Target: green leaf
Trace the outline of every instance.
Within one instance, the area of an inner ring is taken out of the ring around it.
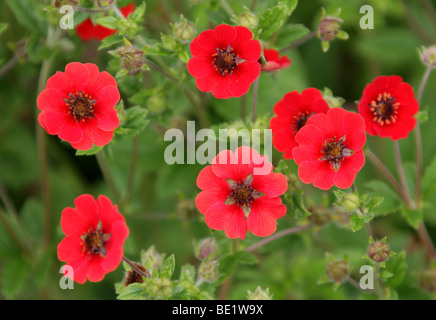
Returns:
[[[181,266],[180,277],[180,281],[186,281],[192,283],[194,283],[195,279],[196,271],[195,267],[189,264],[188,264]]]
[[[116,293],[118,294],[117,299],[122,300],[144,300],[146,296],[143,283],[132,283],[126,287],[124,284],[120,284],[116,289]]]
[[[256,33],[258,33],[260,38],[266,40],[268,39],[281,28],[288,16],[288,8],[286,4],[279,3],[278,5],[266,10],[260,18]]]
[[[93,145],[91,149],[87,150],[77,150],[75,155],[78,156],[89,156],[94,155],[100,151],[101,151],[103,147],[99,147],[95,145]]]
[[[103,39],[98,49],[99,50],[108,48],[114,45],[123,41],[123,37],[115,34],[107,37]]]
[[[414,210],[412,209],[408,209],[404,204],[401,209],[401,211],[406,220],[410,225],[416,229],[417,229],[420,224],[423,220],[423,209],[422,207],[418,209]]]
[[[351,228],[353,232],[355,232],[361,229],[365,226],[365,221],[361,217],[357,215],[354,215],[350,217],[349,223]]]
[[[3,295],[8,299],[14,299],[18,293],[22,290],[28,278],[26,277],[29,273],[30,266],[19,256],[15,256],[17,257],[12,257],[4,261],[2,265],[1,284],[1,290]]]
[[[388,278],[385,282],[386,286],[393,288],[397,288],[403,281],[407,271],[408,267],[406,261],[406,257],[405,250],[399,253],[391,256],[386,262],[386,269],[383,271],[392,274],[392,276]]]
[[[108,28],[113,29],[118,29],[119,23],[118,19],[114,17],[110,16],[103,16],[105,17],[101,17],[96,20],[96,23]]]
[[[250,265],[259,263],[259,261],[257,257],[253,254],[250,252],[243,251],[239,251],[235,253],[236,261],[242,264],[250,264]]]
[[[115,134],[122,135],[128,138],[130,138],[136,135],[145,129],[149,121],[146,118],[148,111],[145,109],[138,106],[134,106],[126,109],[123,115],[124,120],[120,125],[120,127],[116,129]]]
[[[146,4],[147,3],[143,2],[139,5],[131,15],[129,15],[129,19],[131,19],[137,23],[138,23],[142,22],[146,9]]]
[[[167,257],[163,263],[162,267],[160,271],[160,278],[172,279],[171,278],[174,272],[175,266],[175,259],[174,254],[173,254],[168,257]]]
[[[1,34],[6,30],[8,25],[6,24],[8,23],[0,23],[0,34]]]
[[[286,12],[288,16],[291,15],[297,6],[298,4],[298,0],[288,0],[284,1],[281,1],[287,6],[287,10]]]
[[[427,168],[423,176],[422,183],[422,187],[421,191],[422,197],[423,200],[427,200],[434,196],[436,193],[436,156],[431,163]]]

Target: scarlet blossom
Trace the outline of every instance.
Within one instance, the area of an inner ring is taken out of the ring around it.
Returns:
[[[46,87],[39,95],[37,99],[37,105],[41,112],[38,118],[40,124],[50,135],[57,135],[61,139],[70,142],[73,148],[80,150],[89,150],[93,145],[104,146],[111,141],[114,131],[119,125],[119,120],[115,106],[120,98],[116,80],[107,72],[100,72],[96,64],[72,62],[65,67],[65,72],[58,72],[48,79]]]
[[[227,237],[244,239],[248,230],[253,234],[260,237],[265,237],[274,233],[277,227],[276,220],[286,215],[286,206],[281,203],[280,195],[286,192],[288,186],[285,176],[280,173],[272,173],[273,167],[268,161],[266,157],[260,155],[254,150],[248,147],[240,147],[233,152],[229,150],[220,152],[213,161],[211,165],[202,169],[197,178],[197,186],[202,190],[197,196],[195,201],[198,209],[205,217],[205,222],[213,230],[224,230]]]
[[[302,182],[307,184],[312,183],[316,187],[325,190],[329,189],[334,185],[341,189],[345,189],[351,187],[357,174],[361,169],[365,162],[365,157],[362,149],[366,143],[365,124],[363,119],[359,114],[347,111],[340,108],[332,108],[325,114],[319,114],[315,115],[308,120],[306,126],[299,131],[295,137],[295,139],[298,144],[292,151],[295,162],[299,165],[298,174]]]
[[[286,56],[284,56],[280,57],[278,51],[274,49],[264,49],[264,56],[266,61],[266,65],[262,64],[261,65],[261,70],[265,72],[270,72],[277,71],[284,68],[288,68],[291,64],[291,63],[290,59]]]
[[[98,24],[94,24],[91,19],[92,18],[88,18],[78,24],[75,29],[77,34],[81,40],[86,41],[90,40],[95,39],[100,41],[109,36],[115,34],[117,30],[111,29]],[[120,8],[120,10],[125,17],[126,17],[135,10],[135,5],[133,2],[128,5],[124,7]]]
[[[65,261],[73,270],[72,274],[66,273],[66,276],[79,283],[83,284],[87,279],[92,282],[97,282],[102,280],[106,274],[115,270],[121,262],[123,255],[123,245],[129,233],[124,217],[119,212],[117,206],[113,204],[106,196],[101,195],[95,200],[93,196],[85,193],[74,200],[75,208],[66,207],[62,212],[61,221],[61,226],[65,236],[57,247],[58,257],[60,261]]]
[[[258,62],[261,54],[261,47],[259,41],[252,39],[252,33],[248,28],[241,26],[235,27],[223,24],[212,29],[204,31],[191,42],[190,49],[193,57],[188,61],[187,67],[190,74],[196,78],[196,84],[199,90],[206,92],[212,92],[215,98],[226,99],[232,97],[239,97],[247,93],[252,83],[257,79],[260,74],[260,66]]]
[[[270,127],[273,134],[273,144],[276,149],[281,152],[284,152],[283,157],[286,159],[293,159],[292,150],[298,145],[295,140],[295,136],[306,124],[310,117],[319,113],[327,113],[329,107],[327,103],[323,98],[322,93],[317,89],[313,88],[309,88],[302,91],[301,95],[295,90],[284,95],[283,99],[278,102],[274,107],[274,112],[277,116],[272,118],[270,122]]]
[[[359,113],[364,118],[366,126],[366,132],[373,136],[377,135],[384,138],[388,137],[394,140],[406,138],[411,130],[413,130],[416,124],[416,120],[414,116],[419,110],[419,105],[414,96],[414,91],[410,84],[404,82],[401,76],[391,75],[393,76],[379,76],[370,84],[365,87],[363,94],[358,106]]]

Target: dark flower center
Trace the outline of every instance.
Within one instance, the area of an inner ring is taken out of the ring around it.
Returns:
[[[257,190],[253,189],[252,185],[253,179],[253,175],[249,174],[242,182],[237,182],[231,179],[227,179],[227,184],[228,182],[231,191],[224,204],[231,205],[236,205],[242,209],[247,217],[251,209],[251,204],[253,200],[265,195],[263,193]]]
[[[92,255],[99,255],[103,257],[106,255],[106,250],[104,246],[105,242],[110,238],[110,234],[103,234],[101,220],[98,224],[96,230],[92,227],[84,234],[80,237],[83,241],[83,252]]]
[[[243,61],[239,56],[235,54],[230,44],[226,49],[215,48],[216,53],[212,56],[214,57],[213,61],[213,65],[215,70],[219,71],[222,76],[226,76],[227,74],[232,75],[234,70],[237,65]]]
[[[69,108],[69,112],[68,113],[73,115],[73,116],[78,122],[83,121],[88,118],[95,118],[94,111],[94,106],[96,102],[96,99],[92,99],[92,96],[85,94],[82,92],[77,92],[75,93],[70,93],[68,98],[63,98]]]
[[[337,141],[336,137],[325,140],[322,146],[321,151],[322,157],[318,160],[323,161],[328,160],[332,168],[336,171],[340,168],[341,163],[344,158],[352,155],[353,151],[345,146],[345,136],[344,136]]]
[[[379,94],[376,100],[371,101],[369,106],[374,116],[373,121],[381,125],[382,126],[386,124],[388,125],[396,122],[397,117],[398,113],[398,108],[400,103],[388,93],[384,92],[383,94]]]
[[[307,111],[303,113],[299,112],[298,116],[293,116],[294,121],[293,124],[294,128],[294,132],[297,133],[300,129],[304,127],[311,116],[315,114],[315,113],[308,114],[310,113]]]

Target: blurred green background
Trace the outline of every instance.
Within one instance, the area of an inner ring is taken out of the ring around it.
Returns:
[[[94,156],[77,156],[69,144],[61,142],[57,136],[46,136],[52,215],[51,241],[47,251],[41,246],[44,236],[44,208],[41,195],[40,170],[36,137],[37,87],[42,61],[51,60],[50,75],[63,70],[68,61],[91,62],[115,75],[120,65],[105,49],[98,51],[98,41],[82,42],[71,29],[63,35],[61,42],[50,48],[46,44],[47,12],[42,10],[52,2],[39,0],[0,0],[0,21],[8,26],[0,35],[0,70],[18,53],[17,62],[0,75],[0,186],[9,196],[19,216],[18,234],[27,242],[33,254],[31,258],[25,258],[4,226],[0,223],[0,297],[4,299],[115,299],[114,283],[121,281],[123,274],[121,266],[98,283],[75,284],[74,290],[61,290],[59,286],[61,262],[57,259],[56,247],[63,236],[59,223],[62,209],[74,205],[74,199],[83,193],[112,195],[104,180]],[[295,35],[287,33],[288,24],[300,24],[315,31],[323,7],[331,11],[341,6],[342,27],[350,36],[348,41],[333,41],[327,54],[322,52],[320,41],[315,38],[286,53],[292,61],[291,67],[274,74],[261,74],[258,97],[258,116],[270,119],[274,104],[290,91],[314,87],[319,89],[330,88],[335,96],[345,98],[345,108],[355,111],[364,87],[378,75],[400,75],[417,90],[425,69],[418,54],[418,48],[436,43],[436,2],[429,0],[326,0],[300,1],[292,15],[267,46],[284,48]],[[109,166],[119,190],[125,190],[128,183],[132,157],[136,152],[138,157],[131,197],[124,210],[130,234],[125,246],[125,255],[133,260],[139,259],[139,251],[154,245],[159,252],[176,255],[176,274],[184,263],[199,264],[193,253],[193,240],[208,237],[211,233],[193,202],[199,190],[195,183],[201,165],[166,165],[163,156],[167,143],[162,139],[166,129],[175,127],[184,128],[187,120],[196,119],[197,115],[179,89],[152,70],[143,77],[124,77],[118,81],[124,105],[139,105],[149,110],[147,128],[139,134],[137,148],[132,150],[133,141],[129,139],[115,141],[110,147]],[[353,275],[357,275],[367,248],[367,237],[363,229],[355,233],[335,223],[330,223],[315,231],[306,231],[280,239],[265,246],[256,252],[259,264],[237,266],[226,298],[245,299],[247,290],[254,291],[259,284],[263,288],[269,287],[274,299],[358,299],[362,294],[348,283],[333,292],[331,284],[317,284],[325,274],[326,262],[324,253],[329,252],[340,259],[348,252]],[[420,288],[420,274],[428,268],[415,231],[407,224],[399,211],[400,203],[388,196],[373,224],[375,235],[380,238],[387,236],[391,249],[398,252],[406,249],[408,269],[405,279],[397,291],[401,299],[434,299],[434,294]],[[148,39],[161,40],[161,33],[168,34],[181,13],[194,23],[198,33],[221,23],[233,23],[218,1],[192,1],[148,0],[142,33]],[[424,169],[431,163],[436,153],[436,127],[432,125],[436,95],[436,76],[431,74],[420,108],[428,106],[428,120],[422,126]],[[241,99],[218,100],[199,94],[211,124],[219,126],[239,119]],[[368,160],[354,183],[360,191],[385,196],[386,187],[372,182],[382,177]],[[396,172],[391,140],[368,136],[368,145],[392,172]],[[198,95],[197,89],[184,64],[171,55],[160,58],[184,79],[183,83]],[[413,176],[415,156],[414,138],[411,134],[401,145],[407,175]],[[363,30],[358,26],[362,15],[358,11],[364,3],[374,7],[374,30]],[[306,185],[307,205],[332,201],[333,195]],[[436,242],[436,215],[432,206],[434,198],[425,209],[425,219],[430,234]],[[252,1],[228,1],[236,14],[241,13],[244,5],[250,8]],[[271,0],[258,0],[254,12],[262,12],[278,2]],[[296,220],[287,216],[278,221],[278,231],[296,224]],[[248,235],[244,242],[247,246],[259,240],[254,235]],[[251,90],[244,99],[249,112],[252,96]],[[282,156],[274,151],[273,161],[276,165]],[[288,161],[293,173],[297,172],[295,163]],[[144,90],[150,78],[155,86]],[[215,237],[222,238],[222,232],[216,232]],[[120,6],[131,1],[118,1]],[[6,212],[2,202],[1,210]]]

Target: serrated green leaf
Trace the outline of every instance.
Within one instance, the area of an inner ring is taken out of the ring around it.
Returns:
[[[108,48],[114,45],[123,41],[123,37],[115,34],[107,37],[103,39],[99,47],[98,46],[98,50],[100,50]]]
[[[391,288],[397,288],[403,281],[407,271],[408,267],[406,261],[406,256],[405,251],[403,251],[391,257],[386,262],[386,268],[383,272],[390,272],[393,276],[388,278],[385,282],[385,285]]]
[[[180,281],[186,281],[192,283],[194,283],[195,279],[196,271],[195,267],[189,264],[186,264],[181,267],[180,276]]]
[[[354,215],[350,217],[349,223],[351,228],[353,232],[355,232],[361,229],[365,226],[365,222],[362,218],[357,215]]]
[[[287,11],[286,12],[288,16],[291,15],[297,6],[298,4],[298,0],[285,0],[287,1],[282,1],[286,6],[287,7]]]
[[[129,19],[131,19],[137,23],[138,23],[142,22],[146,9],[146,4],[147,3],[143,2],[134,10],[134,12],[129,15]]]
[[[415,209],[417,210],[407,208],[404,204],[401,209],[401,211],[406,220],[410,225],[416,229],[420,224],[423,220],[423,208]]]
[[[105,27],[112,29],[118,29],[119,23],[118,19],[114,17],[110,16],[105,16],[103,17],[99,17],[96,21],[96,23]]]
[[[174,272],[175,266],[175,259],[174,254],[173,254],[168,257],[165,260],[162,265],[162,267],[160,270],[160,278],[172,279],[171,278]]]
[[[118,294],[117,299],[122,300],[144,300],[145,298],[144,286],[143,283],[133,283],[127,286],[127,287],[122,284],[117,288],[116,293]]]
[[[268,9],[261,15],[257,29],[257,31],[259,34],[259,38],[267,40],[276,32],[281,28],[288,16],[287,11],[288,13],[288,7],[281,3],[278,5]]]

